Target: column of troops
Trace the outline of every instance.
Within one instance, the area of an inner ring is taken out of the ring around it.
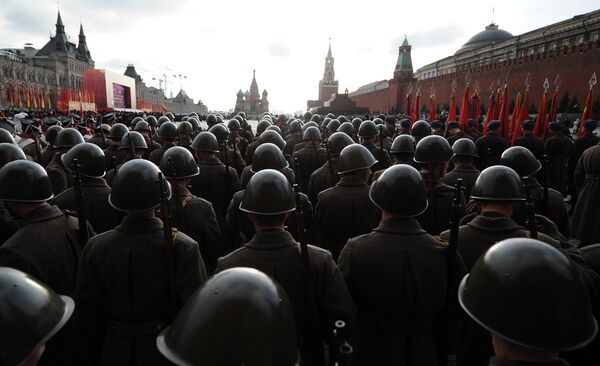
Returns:
[[[0,365],[384,365],[600,365],[600,346],[596,320],[600,311],[600,141],[593,133],[596,121],[585,121],[585,134],[573,141],[557,121],[549,124],[552,135],[544,143],[532,134],[533,122],[522,122],[523,134],[511,148],[498,132],[500,121],[492,121],[485,136],[470,123],[466,132],[455,122],[396,120],[393,116],[334,117],[307,113],[299,118],[264,114],[253,131],[242,112],[226,121],[219,115],[177,117],[170,115],[139,117],[115,123],[115,113],[89,120],[21,119],[16,134],[0,127]]]

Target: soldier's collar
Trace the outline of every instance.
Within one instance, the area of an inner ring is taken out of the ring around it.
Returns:
[[[337,185],[342,186],[363,186],[367,184],[362,180],[362,179],[357,176],[353,175],[343,175]]]
[[[418,221],[413,218],[399,218],[391,218],[386,220],[382,220],[378,226],[373,230],[375,231],[384,233],[405,234],[423,234],[427,232],[422,229]]]
[[[477,216],[471,221],[467,225],[481,230],[488,231],[499,232],[515,230],[524,228],[519,225],[513,220],[509,217],[507,217],[500,213],[496,212],[486,211]]]
[[[135,215],[127,215],[123,220],[120,225],[117,226],[117,230],[124,232],[130,232],[137,233],[158,231],[163,230],[163,226],[162,222],[159,218],[153,217],[147,217]]]
[[[282,229],[268,229],[257,232],[253,237],[245,246],[250,248],[261,249],[269,249],[280,248],[290,246],[294,246],[296,242],[290,233]]]
[[[57,206],[52,206],[46,203],[41,206],[28,213],[26,216],[18,220],[19,227],[23,227],[32,223],[47,221],[61,216],[64,214]]]

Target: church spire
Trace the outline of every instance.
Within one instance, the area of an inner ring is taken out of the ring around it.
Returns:
[[[62,33],[64,33],[64,25],[61,16],[60,11],[58,11],[57,21],[56,26],[56,32],[57,34]]]
[[[250,88],[250,95],[252,99],[260,99],[260,94],[256,79],[256,71],[254,68],[253,73],[253,77]]]
[[[329,38],[329,47],[328,51],[327,58],[334,58],[332,57],[331,44],[331,38]]]
[[[406,35],[402,44],[399,48],[398,57],[394,72],[394,79],[413,79],[413,69],[411,55],[411,50],[412,46],[408,42]]]
[[[80,23],[79,40],[78,44],[77,53],[87,59],[91,59],[91,55],[86,42],[86,37],[84,33],[82,23]]]

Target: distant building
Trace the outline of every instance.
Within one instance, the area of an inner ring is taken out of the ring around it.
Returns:
[[[253,77],[250,88],[244,94],[241,89],[238,91],[234,111],[234,113],[245,112],[247,116],[254,118],[265,112],[269,112],[268,92],[264,89],[261,96],[259,93],[259,89],[256,81],[255,70],[253,70]]]
[[[568,94],[569,98],[579,98],[579,103],[583,103],[589,87],[588,82],[592,74],[600,70],[600,10],[597,10],[515,36],[493,24],[486,26],[484,30],[473,36],[454,54],[419,68],[413,73],[412,62],[410,58],[411,48],[406,39],[399,48],[399,54],[392,79],[373,82],[362,86],[348,95],[360,106],[369,108],[370,112],[405,112],[407,94],[415,95],[418,88],[421,92],[421,113],[428,108],[431,91],[435,94],[436,105],[441,107],[449,103],[452,92],[452,83],[456,80],[457,87],[455,96],[462,95],[468,73],[471,79],[471,93],[477,83],[479,86],[481,103],[487,106],[491,93],[507,83],[510,97],[513,101],[517,94],[524,91],[527,75],[531,77],[530,102],[536,106],[542,98],[544,81],[547,77],[550,84],[549,95],[555,91],[554,81],[560,74],[559,101]],[[599,103],[600,98],[594,98]]]
[[[334,61],[332,54],[331,48],[331,44],[330,42],[327,55],[325,59],[325,65],[324,70],[323,79],[319,81],[319,100],[311,100],[307,101],[307,110],[312,110],[324,106],[324,103],[329,100],[338,93],[338,89],[339,85],[338,80],[335,80]]]

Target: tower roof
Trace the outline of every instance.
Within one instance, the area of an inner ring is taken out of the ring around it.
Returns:
[[[491,44],[502,41],[509,38],[513,38],[513,35],[505,30],[499,29],[499,26],[493,23],[489,24],[491,25],[486,26],[484,30],[478,33],[469,39],[456,53],[459,53],[479,48]]]
[[[259,89],[256,81],[256,77],[255,73],[256,71],[254,68],[253,73],[253,77],[250,88],[250,95],[258,97],[259,95]]]
[[[412,72],[413,70],[411,55],[410,50],[411,47],[408,42],[406,37],[406,35],[402,44],[399,48],[399,52],[397,62],[395,68],[396,71],[408,71]]]
[[[331,39],[329,42],[329,46],[328,51],[327,58],[332,58],[331,43]]]
[[[56,27],[56,32],[55,36],[50,38],[50,39],[36,54],[36,56],[47,56],[54,52],[76,51],[73,44],[69,43],[66,35],[64,25],[59,11],[57,16]]]
[[[140,75],[137,72],[133,64],[129,64],[126,69],[124,73],[125,76],[128,76],[135,79],[137,81],[142,81],[142,79]]]
[[[60,11],[58,11],[57,21],[56,25],[57,27],[60,26],[64,27],[64,26],[60,13]]]
[[[91,59],[91,55],[89,50],[87,46],[86,39],[83,29],[82,23],[80,23],[79,40],[77,49],[77,53],[81,56],[87,59]]]

